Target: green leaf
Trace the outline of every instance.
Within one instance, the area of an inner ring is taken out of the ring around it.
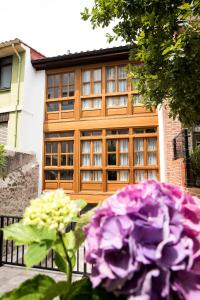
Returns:
[[[55,254],[55,262],[58,268],[61,272],[67,273],[68,271],[68,265],[66,260],[57,252]]]
[[[84,300],[92,300],[92,297],[91,284],[88,278],[84,278],[82,279],[74,282],[71,287],[67,300],[79,300],[77,299]]]
[[[95,208],[90,210],[86,213],[84,213],[76,224],[74,232],[76,244],[76,249],[78,249],[82,243],[83,243],[85,239],[85,235],[83,231],[83,227],[88,224],[90,220],[94,213]]]
[[[44,275],[37,275],[37,276],[24,282],[16,289],[8,293],[7,293],[0,298],[2,300],[41,300],[44,298],[45,294],[48,290],[55,282],[51,277]]]
[[[35,232],[31,226],[24,225],[20,223],[15,223],[3,229],[2,229],[4,233],[4,238],[7,240],[12,240],[16,241],[18,245],[21,244],[28,244],[32,242],[37,242],[40,240],[38,235]]]
[[[39,228],[37,226],[25,225],[21,223],[16,223],[10,225],[3,229],[2,229],[4,233],[4,238],[7,240],[14,240],[17,245],[27,245],[34,242],[39,242],[43,240],[56,240],[57,236],[55,230],[51,230],[45,227]]]
[[[34,243],[28,246],[27,252],[26,252],[24,257],[26,266],[29,268],[36,265],[44,259],[48,254],[52,246],[52,242],[48,241],[40,243]]]
[[[45,294],[44,298],[42,299],[45,300],[49,300],[53,299],[58,296],[66,296],[68,294],[70,287],[67,283],[66,281],[61,281],[56,283],[51,286],[50,287]]]
[[[178,7],[180,10],[191,10],[191,8],[190,4],[186,2],[187,3],[185,3]]]

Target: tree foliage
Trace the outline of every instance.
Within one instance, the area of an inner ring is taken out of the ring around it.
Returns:
[[[86,7],[81,17],[85,20],[90,20],[93,28],[102,27],[113,25],[113,35],[108,35],[109,42],[120,37],[130,46],[130,59],[139,63],[130,69],[130,75],[139,78],[139,82],[138,87],[144,98],[144,102],[147,107],[158,106],[167,100],[171,111],[171,116],[178,117],[185,126],[192,126],[200,121],[200,17],[200,0],[166,0],[162,1],[158,0],[94,0],[94,4],[91,10]]]

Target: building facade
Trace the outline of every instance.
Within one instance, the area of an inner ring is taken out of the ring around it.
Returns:
[[[32,65],[32,60],[44,58],[44,56],[29,46],[18,39],[9,41],[0,43],[0,143],[6,145],[6,149],[24,152],[30,152],[35,154],[40,165],[42,164],[42,135],[44,107],[43,103],[44,99],[45,71],[36,72]],[[41,184],[38,190],[41,191]],[[40,173],[40,182],[42,176]]]
[[[36,70],[46,70],[45,111],[43,145],[43,190],[62,188],[73,198],[82,197],[89,202],[94,203],[104,199],[117,190],[129,183],[135,183],[152,178],[160,179],[159,140],[158,114],[156,110],[148,111],[141,103],[141,97],[137,89],[137,78],[130,80],[127,75],[128,47],[119,47],[115,48],[71,54],[57,57],[36,60],[32,62]]]

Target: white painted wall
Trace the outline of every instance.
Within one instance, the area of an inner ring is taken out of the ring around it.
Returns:
[[[30,49],[24,46],[26,51],[24,81],[24,91],[22,99],[22,104],[21,119],[19,123],[19,130],[18,128],[19,136],[19,142],[21,150],[32,152],[36,153],[36,157],[39,164],[39,194],[41,193],[42,187],[42,160],[43,138],[43,131],[44,109],[44,104],[45,82],[45,71],[36,71],[31,64]]]
[[[158,109],[158,114],[159,132],[159,146],[160,164],[160,178],[161,182],[164,182],[166,180],[165,171],[166,166],[164,165],[166,164],[165,157],[165,149],[164,138],[165,140],[164,131],[164,110],[162,106],[161,105]]]

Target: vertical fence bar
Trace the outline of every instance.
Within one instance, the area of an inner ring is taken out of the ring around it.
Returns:
[[[191,185],[191,181],[190,178],[191,180],[190,176],[191,178],[190,170],[190,160],[189,145],[188,130],[186,129],[184,129],[184,137],[185,151],[185,155],[186,171],[186,182],[187,186],[190,186]]]
[[[3,259],[3,231],[0,231],[0,267],[3,265],[3,261],[2,263]],[[4,220],[3,216],[0,216],[0,228],[3,228],[4,226]]]

